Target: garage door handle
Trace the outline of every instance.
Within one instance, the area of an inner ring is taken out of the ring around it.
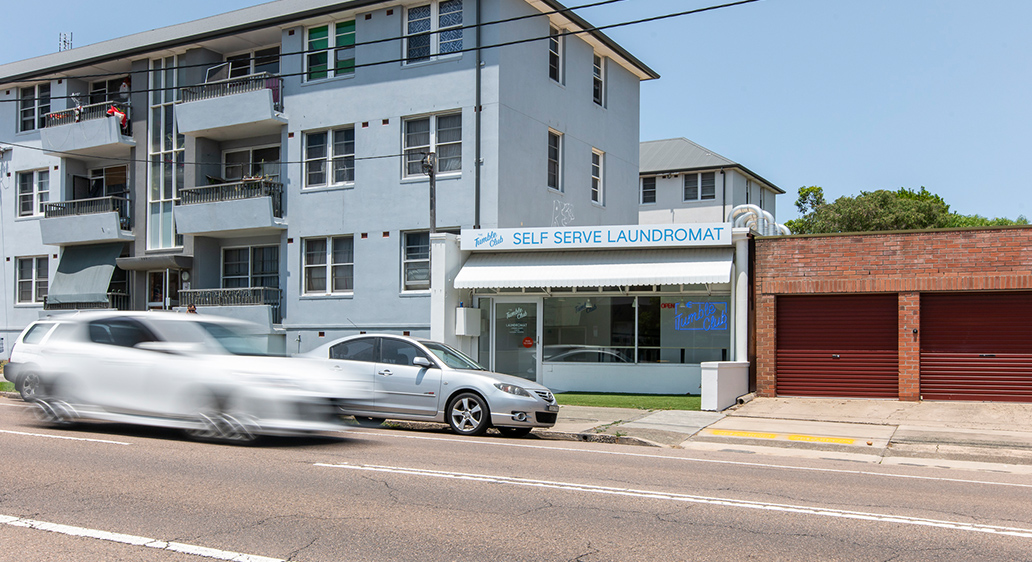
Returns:
[[[379,371],[378,375],[379,374],[385,376],[391,376],[392,374],[393,373],[389,370],[385,369],[386,370]]]
[[[840,359],[840,355],[838,354],[832,354],[832,359]]]
[[[980,354],[979,357],[987,358],[996,357],[996,355],[994,354]]]

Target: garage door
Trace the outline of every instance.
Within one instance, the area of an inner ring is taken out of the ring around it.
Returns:
[[[823,296],[784,296],[777,299],[777,394],[785,396],[802,396],[898,398],[898,342],[896,334],[898,323],[898,299],[896,294],[878,295]]]
[[[921,294],[921,394],[924,399],[939,400],[975,400],[1032,402],[1032,292],[1008,293]]]

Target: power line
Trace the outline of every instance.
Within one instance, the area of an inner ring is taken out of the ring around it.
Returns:
[[[645,18],[601,26],[594,26],[575,31],[562,31],[556,35],[548,35],[528,38],[458,50],[449,53],[433,55],[425,58],[444,57],[469,52],[473,52],[546,40],[556,37],[575,36],[600,31],[680,17],[758,2],[759,0],[739,0],[734,2]],[[351,65],[354,69],[378,66],[388,64],[412,62],[410,57],[401,58]],[[188,87],[201,87],[204,83],[187,86],[167,87],[142,89],[134,89],[129,93],[145,93],[160,92]],[[73,95],[44,98],[20,98],[0,100],[0,102],[15,102],[44,99],[71,99]],[[279,78],[309,75],[311,71],[277,74]],[[400,38],[392,38],[388,40],[397,40]],[[124,73],[118,75],[123,77]]]
[[[502,19],[493,21],[435,30],[418,34],[395,36],[355,43],[351,45],[339,46],[282,53],[276,54],[278,58],[324,52],[339,49],[350,49],[358,47],[403,40],[415,36],[435,35],[445,32],[459,30],[463,31],[483,27],[508,23],[544,16],[569,13],[575,10],[591,8],[625,1],[627,0],[600,0],[592,3],[555,10]],[[70,80],[77,80],[95,78],[123,77],[127,74],[141,74],[140,70],[136,72],[103,73],[74,76],[65,76],[49,75],[53,79],[60,78]],[[159,69],[149,69],[142,72],[162,72],[168,70],[178,70],[191,68],[210,67],[231,62],[225,60],[222,64],[202,63],[186,65],[176,65]],[[267,56],[253,56],[236,59],[236,61],[251,61],[268,58]],[[45,75],[20,81],[42,80]],[[10,84],[15,82],[0,82],[0,86]]]

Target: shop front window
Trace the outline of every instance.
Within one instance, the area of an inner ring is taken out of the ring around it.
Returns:
[[[559,297],[545,298],[543,303],[544,325],[543,361],[550,363],[655,363],[696,364],[706,361],[728,360],[730,347],[729,296],[607,296],[573,293]]]

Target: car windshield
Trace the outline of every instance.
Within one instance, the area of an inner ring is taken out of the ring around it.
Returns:
[[[477,370],[487,370],[472,359],[451,347],[437,342],[422,342],[425,347],[434,354],[435,357],[449,367],[454,369]]]
[[[197,322],[154,320],[153,324],[167,341],[183,343],[200,344],[210,352],[220,354],[228,353],[235,355],[267,355],[264,344],[259,335],[246,332],[237,327],[215,322]]]

